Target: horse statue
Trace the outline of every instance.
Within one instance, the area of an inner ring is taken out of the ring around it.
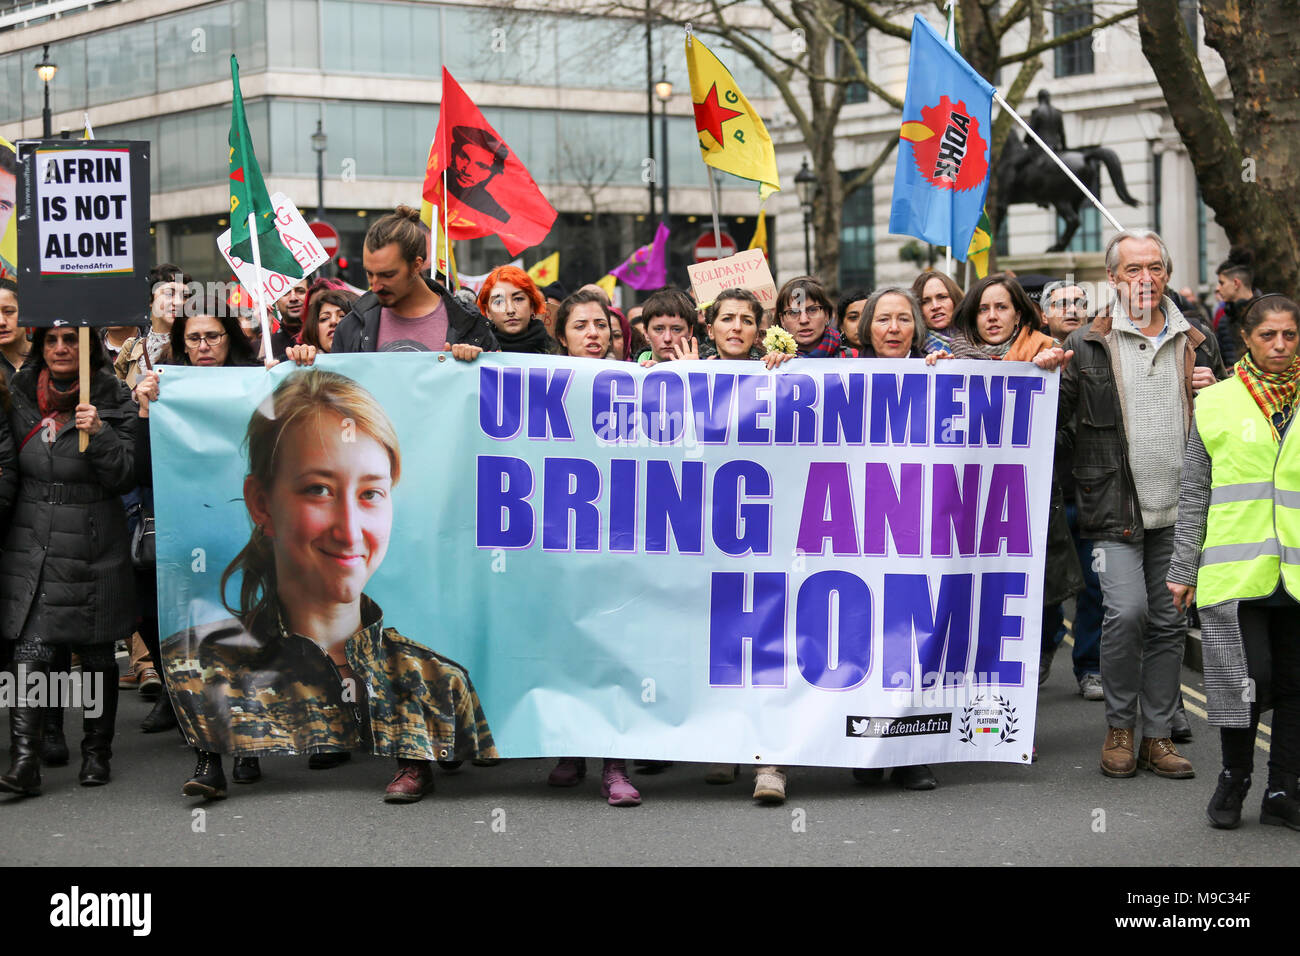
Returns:
[[[1034,203],[1047,208],[1054,208],[1065,221],[1065,231],[1047,252],[1063,252],[1080,226],[1079,209],[1089,200],[1040,147],[1027,144],[1016,135],[1007,137],[997,165],[998,188],[994,225],[1001,223],[1010,204]],[[1100,146],[1064,150],[1058,154],[1075,176],[1099,197],[1102,165],[1108,170],[1119,198],[1129,206],[1137,207],[1141,203],[1127,191],[1119,158],[1113,150]]]

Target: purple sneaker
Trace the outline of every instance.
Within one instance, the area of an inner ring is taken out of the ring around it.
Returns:
[[[548,785],[555,787],[576,787],[586,773],[586,758],[574,757],[560,758],[556,766],[549,775],[547,781]]]
[[[606,759],[603,767],[601,793],[611,806],[638,806],[641,802],[640,794],[628,779],[625,761]]]

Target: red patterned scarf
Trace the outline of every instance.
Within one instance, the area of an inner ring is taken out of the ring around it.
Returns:
[[[1297,400],[1300,396],[1300,356],[1296,357],[1287,369],[1277,373],[1270,373],[1259,370],[1248,350],[1234,367],[1236,373],[1270,422],[1276,437],[1280,437],[1276,417],[1280,414],[1283,424],[1294,414]]]
[[[828,326],[825,331],[820,341],[806,350],[800,349],[799,353],[800,357],[815,358],[858,357],[858,351],[848,346],[838,330]]]
[[[38,408],[43,420],[54,420],[56,433],[64,427],[72,418],[72,413],[79,402],[79,382],[74,379],[71,388],[65,391],[58,388],[53,380],[48,367],[42,369],[38,376],[37,391]]]

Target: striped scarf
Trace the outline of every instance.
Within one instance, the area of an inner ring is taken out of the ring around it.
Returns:
[[[1284,425],[1294,415],[1296,402],[1300,392],[1300,356],[1296,357],[1288,368],[1278,374],[1261,371],[1254,362],[1251,353],[1247,351],[1234,367],[1236,373],[1268,419],[1276,437],[1280,438],[1279,425]]]
[[[800,348],[799,353],[800,357],[813,358],[858,357],[858,351],[849,346],[838,330],[828,325],[821,340],[807,349]]]

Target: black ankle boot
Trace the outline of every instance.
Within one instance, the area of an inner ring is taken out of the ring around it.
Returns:
[[[1251,774],[1245,769],[1225,768],[1219,776],[1217,787],[1207,807],[1207,816],[1211,827],[1222,829],[1232,829],[1240,826],[1242,805],[1251,785]]]
[[[11,747],[12,764],[8,773],[0,777],[0,792],[14,793],[31,796],[39,794],[41,785],[39,747],[41,728],[41,708],[25,706],[12,708],[10,712]]]
[[[260,760],[256,757],[235,757],[232,772],[232,779],[239,784],[251,784],[261,780]]]
[[[83,759],[78,779],[82,786],[99,786],[107,784],[110,779],[111,746],[114,734],[119,693],[116,665],[111,670],[92,672],[91,677],[98,685],[95,689],[102,700],[99,716],[83,718],[84,737],[81,748]]]
[[[66,765],[69,761],[70,755],[64,732],[64,716],[62,707],[45,707],[42,714],[42,738],[40,748],[40,760],[48,766],[56,767]]]
[[[1260,824],[1284,826],[1300,831],[1300,788],[1296,774],[1278,774],[1270,771],[1268,787],[1262,801]]]
[[[164,693],[159,696],[150,712],[141,723],[141,730],[145,733],[154,733],[163,732],[177,727],[177,720],[168,694]]]
[[[221,755],[196,749],[197,763],[191,779],[184,784],[182,792],[188,796],[199,796],[209,799],[222,799],[226,797],[226,780],[222,767]]]

